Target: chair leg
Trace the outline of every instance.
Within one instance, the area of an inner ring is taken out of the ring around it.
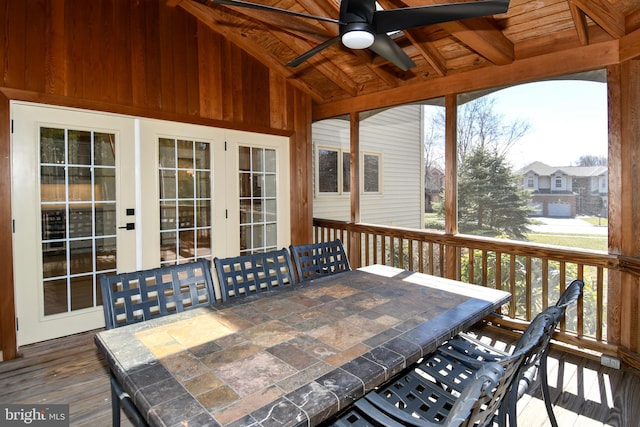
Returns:
[[[549,419],[552,427],[559,427],[552,407],[550,392],[548,384],[547,369],[547,353],[545,352],[541,358],[540,365],[541,376],[543,400],[544,400]]]
[[[118,392],[114,384],[115,379],[111,377],[111,390],[112,412],[112,427],[119,427],[121,422],[120,418],[121,414],[120,407],[120,397]]]
[[[146,427],[147,424],[142,415],[135,406],[132,400],[124,391],[113,375],[111,375],[112,407],[112,419],[113,427],[120,427],[121,409],[122,409],[128,417],[132,424],[137,427]]]

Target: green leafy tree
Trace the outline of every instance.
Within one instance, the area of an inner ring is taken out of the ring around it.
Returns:
[[[503,155],[479,145],[471,150],[464,158],[459,170],[458,191],[459,227],[461,231],[474,234],[505,237],[522,240],[526,239],[529,208],[528,209],[529,194],[525,191],[519,189],[516,177],[512,174],[510,166]]]

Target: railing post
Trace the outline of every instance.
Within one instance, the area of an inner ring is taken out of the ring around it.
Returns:
[[[453,235],[458,233],[457,212],[458,208],[457,203],[457,95],[453,94],[449,94],[445,96],[445,168],[449,169],[445,175],[445,182],[444,186],[445,194],[445,233]],[[457,278],[459,262],[457,248],[447,245],[445,252],[445,277],[452,279]]]

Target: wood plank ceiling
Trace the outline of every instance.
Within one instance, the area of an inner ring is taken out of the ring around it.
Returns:
[[[640,0],[511,0],[507,13],[490,17],[443,23],[402,32],[396,41],[417,65],[405,72],[368,50],[350,50],[338,42],[293,69],[285,64],[313,47],[338,34],[337,24],[247,8],[214,4],[212,0],[168,0],[169,5],[181,8],[286,78],[294,85],[310,95],[318,105],[399,87],[406,87],[438,78],[492,66],[506,65],[518,60],[581,46],[618,39],[640,28]],[[339,0],[249,0],[280,8],[337,19],[339,15]],[[377,0],[383,9],[441,3],[448,3],[442,0]]]

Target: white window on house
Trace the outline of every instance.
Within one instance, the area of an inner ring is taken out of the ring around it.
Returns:
[[[555,188],[562,188],[562,177],[560,176],[556,176],[555,179]]]
[[[316,194],[331,195],[349,194],[350,190],[350,152],[337,149],[321,147],[317,149],[316,164]],[[361,163],[361,167],[362,189],[364,193],[381,193],[381,154],[373,153],[367,153],[362,156]]]
[[[319,193],[329,193],[338,194],[339,184],[339,150],[335,150],[323,148],[318,149],[316,174],[317,176],[317,188]]]
[[[380,180],[381,172],[380,174],[381,156],[378,154],[364,154],[363,159],[363,181],[364,193],[380,193]]]
[[[532,177],[528,177],[527,180],[527,188],[534,188],[534,178]]]
[[[350,152],[342,152],[342,193],[350,193]]]
[[[339,149],[325,148],[324,147],[317,150],[316,175],[317,194],[348,194],[350,191],[350,153]]]

